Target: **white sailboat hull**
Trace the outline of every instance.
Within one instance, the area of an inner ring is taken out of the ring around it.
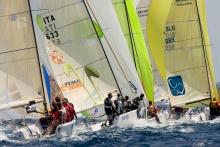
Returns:
[[[210,112],[209,111],[209,107],[205,107],[203,110],[195,113],[189,113],[190,111],[189,109],[189,112],[184,115],[185,118],[189,120],[191,120],[195,122],[199,122],[208,121],[209,120],[209,116]]]
[[[27,140],[40,137],[41,138],[54,138],[69,137],[73,135],[75,128],[75,120],[72,121],[58,126],[57,127],[55,133],[56,134],[48,135],[42,135],[42,132],[39,126],[39,125],[34,124],[29,126],[18,129],[15,134],[18,139],[21,140]]]
[[[146,117],[144,116],[147,116],[147,108],[145,107],[140,110],[140,114],[141,118],[138,118],[137,115],[137,110],[134,110],[124,114],[122,114],[119,116],[115,117],[114,122],[114,124],[110,127],[114,126],[121,127],[130,127],[134,125],[135,123],[136,122],[141,119],[145,120],[146,124],[158,124],[156,120],[156,118],[153,118],[149,119]],[[104,128],[103,124],[106,122],[102,122],[97,124],[96,124],[88,127],[89,130],[94,131],[98,131]],[[168,116],[166,114],[162,114],[162,113],[158,115],[159,118],[161,122],[165,122],[167,120]],[[105,126],[110,126],[106,123],[107,125]]]

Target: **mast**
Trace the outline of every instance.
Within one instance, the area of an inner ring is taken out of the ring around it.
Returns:
[[[44,109],[45,116],[48,116],[47,104],[45,96],[44,87],[43,80],[41,72],[42,74],[42,72],[39,59],[40,59],[39,56],[37,44],[36,37],[34,29],[34,25],[32,15],[30,3],[30,0],[28,0],[28,2],[30,14],[32,26],[32,30],[34,35],[34,39],[36,47],[36,50],[38,58],[38,63],[40,71],[40,73],[41,77],[40,75],[42,83],[43,96],[44,102],[43,101]]]
[[[110,63],[108,59],[105,51],[102,43],[99,37],[98,38],[99,42],[102,48],[105,55],[105,56],[110,68],[114,78],[119,90],[122,97],[123,97],[123,95],[120,88],[115,76],[115,75],[113,71]],[[85,0],[83,0],[83,2],[87,11],[90,18],[92,20],[91,16],[85,2]],[[95,28],[94,23],[92,23],[92,24],[97,36],[98,36],[98,34]]]
[[[207,70],[208,66],[207,68],[208,62],[206,60],[206,48],[205,50],[206,47],[204,37],[202,28],[200,20],[200,16],[198,8],[197,0],[195,0],[198,17],[198,20],[201,33],[200,33],[202,41],[202,46],[204,54],[204,59],[206,67],[206,71],[208,80],[210,95],[210,99],[211,97],[211,91],[209,77],[208,72],[208,68]]]

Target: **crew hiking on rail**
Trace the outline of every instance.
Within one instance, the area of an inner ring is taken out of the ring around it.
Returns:
[[[133,110],[136,110],[137,108],[137,114],[138,118],[140,116],[139,113],[140,109],[144,106],[144,104],[143,100],[144,94],[141,94],[139,98],[139,96],[134,98],[131,103],[128,96],[125,96],[125,98],[123,98],[122,99],[121,94],[117,94],[117,98],[113,101],[112,100],[112,93],[109,93],[107,98],[105,98],[104,103],[105,112],[107,116],[107,119],[109,123],[109,125],[112,125],[115,117]]]
[[[42,134],[42,135],[49,134],[54,134],[57,126],[64,123],[72,121],[75,118],[73,117],[77,118],[73,105],[74,104],[69,103],[67,98],[64,98],[62,101],[62,105],[61,103],[61,99],[58,97],[56,97],[54,102],[52,102],[52,108],[50,112],[50,117],[52,117],[52,120],[49,125],[46,132],[45,130]]]

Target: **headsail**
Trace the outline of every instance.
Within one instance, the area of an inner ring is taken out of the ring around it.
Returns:
[[[118,42],[111,43],[111,41],[103,43],[102,39],[104,39],[107,34],[115,36],[120,35],[120,31],[117,35],[111,33],[108,28],[104,28],[99,24],[100,22],[95,20],[91,11],[89,10],[90,8],[86,5],[87,1],[80,0],[64,1],[44,0],[46,1],[42,1],[42,8],[41,17],[43,25],[43,29],[46,46],[48,49],[48,57],[50,58],[50,62],[55,75],[55,80],[57,81],[64,96],[68,98],[70,102],[72,102],[77,112],[85,110],[99,104],[103,104],[103,101],[109,92],[116,93],[120,91],[124,94],[132,94],[131,84],[125,80],[123,73],[116,60],[122,60],[124,59],[129,60],[129,56],[127,59],[119,52],[115,52],[115,54],[120,55],[122,59],[115,59],[115,58],[108,45],[109,42],[115,46],[111,47],[123,50],[123,45],[117,46]],[[142,91],[131,77],[133,72],[129,71],[130,72],[127,76],[131,83],[134,83],[139,93]],[[102,8],[106,8],[105,11],[109,12],[105,2],[99,2],[103,3]],[[101,10],[101,7],[95,6],[96,10]],[[108,20],[113,21],[110,24],[115,22],[109,16]],[[38,28],[42,28],[40,24]],[[128,64],[124,64],[124,66],[128,66]],[[123,71],[127,73],[128,71]]]
[[[198,103],[185,107],[194,107],[201,106],[202,103],[207,103],[211,97],[213,97],[211,84],[210,77],[210,72],[209,67],[213,65],[208,64],[207,59],[207,53],[206,44],[204,38],[203,29],[200,22],[200,17],[198,9],[198,5],[196,0],[192,0],[176,1],[174,0],[170,3],[166,3],[168,8],[170,7],[169,11],[163,11],[164,13],[163,18],[153,18],[153,13],[150,18],[152,21],[150,25],[147,26],[152,28],[152,24],[159,27],[154,27],[154,30],[149,30],[148,34],[149,36],[149,41],[153,46],[158,48],[157,52],[164,54],[165,67],[169,93],[172,105],[182,106],[193,103],[198,102]],[[156,46],[152,40],[152,44],[150,41],[150,36],[153,40],[154,36],[159,34],[158,39],[159,43],[163,38],[165,42],[165,47],[160,46]],[[150,11],[151,13],[155,10],[156,6],[161,7],[161,3],[158,1],[153,1],[154,10]],[[160,21],[166,22],[165,26],[162,30],[162,26]],[[154,35],[151,33],[155,30],[159,30],[155,33],[159,33]],[[157,63],[162,64],[162,61]],[[159,12],[154,12],[155,14]]]
[[[133,0],[112,0],[112,3],[114,7],[123,32],[132,57],[140,80],[147,96],[148,100],[154,101],[153,80],[153,75],[150,60],[148,55],[146,46],[145,42],[140,23],[139,22],[135,6]]]
[[[152,52],[150,47],[149,46],[146,29],[146,22],[149,9],[150,5],[152,0],[140,0],[138,3],[137,8],[136,8],[139,19],[141,26],[143,34],[145,39],[145,44],[146,42],[148,53],[150,58],[151,66],[152,64],[152,69],[154,80],[154,101],[159,101],[168,97],[168,93],[166,84],[164,80],[161,75],[160,70],[161,66],[156,67],[155,60],[159,60],[156,58],[154,59],[151,53]],[[161,55],[161,54],[157,56],[160,57]],[[163,70],[162,68],[161,70]]]
[[[27,113],[24,106],[28,106],[29,101],[42,102],[44,94],[43,91],[42,83],[38,58],[34,36],[32,22],[30,12],[29,4],[28,0],[20,0],[16,1],[10,0],[2,0],[0,3],[0,37],[0,79],[1,83],[0,90],[0,106],[1,110],[5,109],[9,109],[16,108],[12,110],[7,110],[1,111],[2,117],[5,119],[12,119],[21,118],[21,114],[26,115]],[[33,113],[27,114],[35,117],[40,117],[42,114]],[[41,105],[40,103],[37,107],[37,111],[42,112]]]

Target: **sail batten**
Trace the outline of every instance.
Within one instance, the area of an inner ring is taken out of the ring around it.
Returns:
[[[159,35],[160,40],[164,42],[164,46],[157,46],[159,51],[164,55],[165,66],[165,70],[160,72],[166,75],[166,81],[168,86],[168,90],[172,106],[182,106],[186,105],[186,107],[198,107],[203,104],[197,101],[205,101],[213,97],[213,87],[211,87],[211,79],[208,61],[207,53],[206,44],[204,38],[203,32],[203,28],[201,24],[197,0],[190,0],[178,1],[172,0],[168,5],[166,10],[163,16],[160,20],[165,20],[165,28],[160,28],[163,33]],[[159,1],[153,1],[153,6],[160,6]],[[147,30],[151,40],[152,38],[151,29],[150,31]],[[159,59],[156,64],[161,64]],[[153,57],[157,59],[157,54]],[[154,41],[149,40],[150,44]],[[153,21],[158,23],[157,19]],[[154,43],[152,47],[156,47]]]
[[[109,60],[111,65],[115,65],[112,68],[118,82],[123,95],[127,95],[131,98],[133,98],[137,94],[144,93],[140,81],[136,72],[135,67],[133,62],[127,45],[116,14],[114,9],[112,3],[106,0],[102,1],[103,0],[94,0],[90,1],[86,1],[90,4],[91,9],[90,9],[92,16],[93,21],[97,21],[103,31],[107,28],[110,28],[104,32],[104,37],[100,38],[108,57],[112,60]],[[114,61],[114,60],[118,60],[119,61]]]
[[[37,52],[37,47],[34,34],[33,29],[32,19],[28,0],[21,0],[17,1],[9,0],[2,0],[0,3],[0,26],[4,26],[0,28],[0,73],[2,85],[0,87],[0,95],[1,99],[0,103],[1,107],[0,110],[7,109],[14,109],[12,116],[19,118],[15,115],[25,115],[29,116],[24,108],[20,107],[25,105],[29,105],[29,101],[35,100],[35,98],[37,102],[42,102],[43,97],[44,93],[42,88],[43,86],[43,82],[41,78],[39,63]],[[41,114],[33,113],[33,117],[37,118],[41,117]],[[7,116],[8,111],[1,111],[0,114]],[[36,105],[40,108],[42,105],[42,103]]]
[[[100,26],[95,21],[91,19],[87,7],[82,0],[63,1],[62,3],[57,0],[55,4],[53,0],[47,0],[42,2],[42,7],[48,10],[42,10],[40,16],[43,27],[44,39],[48,51],[47,55],[50,60],[54,74],[53,78],[56,82],[57,88],[60,89],[61,98],[66,97],[74,104],[75,112],[81,112],[104,103],[102,102],[109,92],[115,93],[119,92],[119,90],[107,58],[103,48],[106,48],[99,42],[99,37],[103,37],[103,34],[109,29],[100,30]],[[53,100],[55,97],[51,96]]]

